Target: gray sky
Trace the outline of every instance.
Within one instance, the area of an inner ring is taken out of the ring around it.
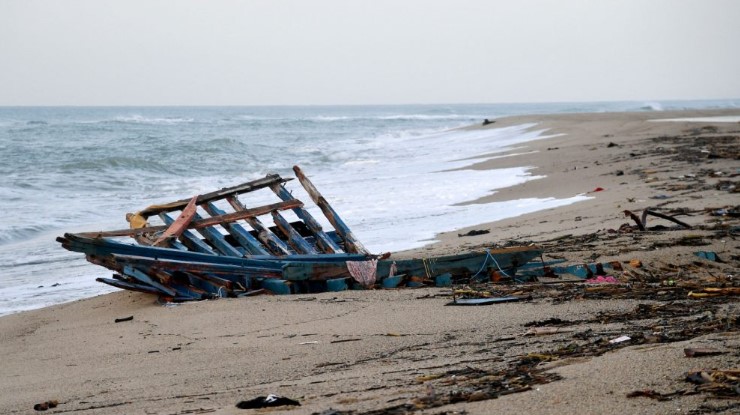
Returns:
[[[469,103],[740,98],[740,1],[732,0],[449,0],[316,0],[168,1],[146,0],[0,0],[0,105],[215,105]]]

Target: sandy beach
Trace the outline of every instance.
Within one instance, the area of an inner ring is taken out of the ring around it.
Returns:
[[[616,284],[586,284],[563,275],[525,284],[506,283],[457,288],[526,297],[526,301],[471,307],[446,306],[452,299],[450,288],[375,290],[284,296],[262,296],[163,306],[151,295],[120,292],[0,318],[0,413],[17,414],[34,413],[34,405],[53,402],[47,413],[163,414],[238,413],[341,414],[442,414],[737,413],[740,409],[739,261],[738,235],[740,123],[733,118],[668,121],[654,120],[705,117],[740,117],[739,110],[694,110],[688,111],[517,116],[470,128],[502,128],[531,122],[550,136],[470,164],[474,170],[530,165],[532,174],[547,177],[498,191],[473,203],[488,203],[532,197],[591,196],[587,201],[438,235],[440,241],[412,252],[393,253],[398,257],[450,253],[497,245],[536,244],[545,248],[544,261],[564,260],[561,265],[608,263]],[[235,404],[272,393],[301,402],[298,406],[243,410]],[[624,211],[640,216],[645,209],[678,219],[689,227],[650,215],[643,231]],[[698,372],[698,384],[687,381],[687,373]],[[695,255],[698,251],[715,254],[720,260]],[[476,236],[463,236],[473,230],[490,231]],[[687,357],[685,349],[694,350],[695,357]]]

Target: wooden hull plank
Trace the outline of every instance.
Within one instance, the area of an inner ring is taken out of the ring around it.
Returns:
[[[298,233],[284,217],[273,210],[272,214],[274,222],[278,228],[288,239],[294,251],[300,254],[317,254],[316,250]]]
[[[256,238],[239,224],[235,223],[224,223],[223,226],[249,254],[264,255],[270,255],[269,253]],[[218,215],[224,215],[226,212],[220,209],[213,203],[210,202],[203,206],[207,212],[213,216]]]
[[[217,255],[210,246],[204,242],[189,230],[185,230],[179,237],[180,241],[191,250],[198,252],[214,255]],[[168,225],[172,223],[173,221],[172,217],[165,213],[160,213],[159,215],[162,220]]]
[[[222,233],[212,227],[207,227],[203,228],[199,228],[198,232],[206,239],[223,255],[241,257],[244,253],[240,251],[229,243],[226,240]],[[195,214],[195,219],[203,219],[199,214]]]
[[[368,254],[369,252],[357,239],[348,227],[328,202],[318,191],[311,181],[309,180],[298,166],[294,166],[293,169],[301,184],[317,206],[321,209],[325,216],[345,242],[345,245],[348,252],[357,253]]]
[[[284,179],[276,174],[272,174],[263,178],[241,184],[236,186],[224,188],[220,190],[200,195],[196,200],[196,204],[200,205],[212,201],[226,198],[226,197],[254,191],[259,189],[268,187],[275,184],[287,182],[290,179]],[[170,212],[183,209],[191,199],[182,199],[177,201],[161,205],[155,205],[138,212],[142,216],[146,217],[165,212]]]
[[[328,254],[341,252],[341,248],[324,232],[322,227],[308,211],[302,207],[292,209],[296,214],[306,225],[313,234],[316,239],[318,248],[323,252]],[[296,200],[291,193],[281,184],[276,184],[269,187],[284,201]]]
[[[274,254],[280,256],[290,255],[291,252],[287,245],[281,240],[267,227],[256,217],[252,217],[245,219],[258,234],[258,239]],[[237,211],[243,211],[247,208],[235,197],[228,197],[227,200],[232,207]]]

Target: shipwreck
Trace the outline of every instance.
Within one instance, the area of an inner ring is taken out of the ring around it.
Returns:
[[[158,295],[169,301],[181,301],[250,296],[261,293],[286,294],[428,285],[444,286],[476,278],[484,280],[514,275],[517,269],[543,253],[535,246],[488,249],[454,255],[394,260],[391,254],[373,254],[368,251],[299,167],[292,168],[302,187],[333,229],[325,229],[284,185],[292,179],[270,174],[263,178],[169,203],[150,206],[140,211],[125,215],[130,227],[125,229],[67,234],[56,239],[68,250],[83,253],[88,261],[113,271],[112,277],[96,280],[115,287]],[[254,207],[245,206],[239,197],[257,191],[270,194],[276,202]],[[285,216],[294,216],[297,220],[290,220]],[[151,224],[151,219],[162,224]]]

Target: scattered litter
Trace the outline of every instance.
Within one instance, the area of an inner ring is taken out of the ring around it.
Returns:
[[[458,237],[475,236],[479,235],[486,234],[490,233],[490,230],[472,230],[468,232],[463,234],[458,234]]]
[[[57,407],[59,403],[57,400],[51,400],[44,402],[35,404],[33,408],[34,410],[39,411],[45,411],[49,409]]]
[[[726,353],[717,349],[709,348],[684,348],[684,352],[686,357],[695,357],[712,356]]]
[[[628,210],[624,210],[623,212],[625,216],[629,216],[635,222],[637,226],[640,231],[645,231],[647,224],[647,216],[649,215],[661,218],[670,221],[679,225],[687,229],[692,229],[691,225],[685,223],[679,220],[674,217],[657,212],[649,209],[643,210],[641,218],[639,218],[632,212]]]
[[[699,258],[706,259],[710,261],[719,262],[723,262],[715,252],[703,251],[696,251],[698,252],[694,252],[694,255],[698,256]]]
[[[363,339],[357,338],[353,338],[349,339],[344,339],[334,340],[329,343],[338,343],[349,342],[360,341]]]
[[[693,298],[706,298],[726,296],[735,296],[740,295],[740,287],[727,287],[723,288],[711,287],[706,287],[698,291],[691,291],[688,293],[688,297]]]
[[[588,284],[619,284],[619,282],[615,277],[611,276],[596,276],[596,277],[589,279],[585,280],[584,282]]]
[[[481,298],[464,298],[454,299],[453,301],[446,304],[448,306],[469,306],[488,305],[492,304],[510,302],[514,302],[521,301],[522,298],[514,296],[507,296],[505,297]]]
[[[113,321],[116,323],[117,323],[129,321],[132,321],[134,317],[132,316],[127,316],[129,317],[117,318]]]
[[[318,341],[308,341],[306,342],[302,342],[298,344],[300,345],[308,345],[317,344],[320,342]]]
[[[302,406],[298,401],[288,398],[272,394],[265,396],[260,396],[248,401],[242,401],[236,404],[236,407],[242,409],[253,409],[284,406]]]
[[[558,327],[534,327],[523,334],[526,336],[534,336],[549,335],[568,332],[572,332],[574,330]]]
[[[653,390],[640,390],[631,392],[626,395],[629,398],[641,397],[645,397],[658,400],[659,401],[666,401],[671,400],[673,396],[680,392],[676,392],[668,394],[662,394]]]
[[[618,337],[609,341],[610,344],[615,344],[620,343],[631,340],[631,337],[624,335],[619,337]]]
[[[740,369],[729,369],[725,370],[704,370],[689,372],[686,374],[685,381],[696,384],[695,391],[709,393],[718,398],[725,398],[738,399],[740,396]]]

